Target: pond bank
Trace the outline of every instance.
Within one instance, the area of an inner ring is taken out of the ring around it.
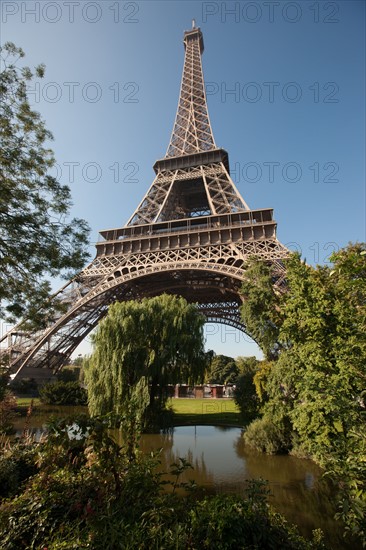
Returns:
[[[175,398],[168,401],[168,406],[173,410],[174,414],[172,426],[203,424],[214,425],[223,425],[240,427],[245,425],[249,422],[242,417],[238,408],[233,400],[227,398],[219,399],[207,398],[203,399],[181,398]],[[16,429],[21,429],[21,418],[26,416],[32,401],[33,401],[32,416],[35,417],[43,416],[43,410],[49,414],[65,415],[83,413],[87,413],[87,407],[62,406],[54,405],[43,405],[38,398],[21,398],[17,400],[18,404],[17,409],[19,416],[15,422]]]
[[[233,402],[228,400],[212,400],[174,399],[172,405],[176,415],[175,422],[183,424],[168,429],[165,433],[145,434],[141,438],[140,449],[148,454],[151,450],[161,449],[162,470],[167,471],[172,463],[184,456],[195,468],[185,473],[187,480],[192,479],[210,493],[242,493],[247,479],[260,478],[268,480],[271,493],[268,502],[291,522],[297,524],[302,533],[310,538],[312,529],[320,528],[325,532],[328,544],[334,550],[344,550],[348,548],[342,539],[340,525],[333,519],[335,511],[334,502],[334,494],[329,487],[322,479],[322,471],[312,461],[284,455],[266,455],[255,451],[245,446],[242,436],[242,422]],[[40,437],[50,416],[63,417],[87,412],[87,407],[63,407],[39,405],[35,407],[30,418],[18,417],[14,423],[19,436],[22,432],[26,422],[36,437]],[[232,422],[239,422],[233,427],[227,426]]]

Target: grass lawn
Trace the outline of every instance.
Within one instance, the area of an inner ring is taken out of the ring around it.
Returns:
[[[239,410],[235,403],[232,399],[214,399],[210,398],[204,399],[184,398],[171,398],[167,404],[171,406],[174,413],[174,425],[210,424],[241,426],[247,423],[243,419],[240,414]]]
[[[16,399],[18,408],[19,407],[29,407],[31,403],[32,399],[33,401],[33,406],[36,406],[41,404],[40,400],[39,398],[25,397],[21,398],[17,397]]]
[[[205,399],[183,398],[173,398],[168,401],[168,406],[171,406],[174,413],[173,424],[177,426],[184,425],[196,425],[200,424],[209,425],[213,424],[218,425],[245,426],[249,421],[242,417],[238,408],[233,400],[228,398],[216,399],[209,398]],[[25,411],[30,405],[32,397],[17,397],[17,406]],[[33,398],[33,407],[41,405],[40,398]]]

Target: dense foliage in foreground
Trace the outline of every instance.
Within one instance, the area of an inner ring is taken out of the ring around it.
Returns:
[[[339,518],[343,519],[347,529],[366,546],[366,303],[366,244],[354,244],[333,254],[331,260],[333,265],[313,268],[294,255],[287,261],[287,292],[274,292],[272,271],[265,264],[254,261],[248,267],[246,280],[243,284],[243,294],[246,299],[242,309],[243,320],[264,351],[268,362],[261,363],[254,379],[258,397],[262,401],[261,416],[252,422],[245,434],[245,441],[259,450],[272,453],[289,452],[313,458],[328,471],[328,475],[339,485]]]
[[[147,456],[137,453],[133,460],[108,434],[105,424],[98,420],[78,419],[76,431],[80,439],[70,438],[70,420],[51,425],[48,441],[38,444],[22,442],[4,451],[0,464],[0,481],[8,480],[7,484],[0,483],[4,498],[0,506],[0,542],[2,550],[39,549],[55,550],[62,549],[173,549],[281,549],[325,549],[318,532],[314,533],[314,540],[308,542],[278,514],[272,511],[266,503],[266,491],[260,482],[251,482],[245,497],[223,495],[199,498],[195,489],[184,484],[185,494],[177,495],[177,489],[183,491],[178,477],[188,466],[184,459],[170,466],[174,481],[168,484],[156,470],[158,458],[155,454]]]

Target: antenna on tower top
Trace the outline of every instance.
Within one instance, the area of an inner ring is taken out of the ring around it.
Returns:
[[[195,19],[192,19],[192,28],[193,30],[196,26],[195,23]]]

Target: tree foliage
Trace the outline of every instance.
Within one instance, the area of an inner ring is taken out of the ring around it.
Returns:
[[[273,362],[264,360],[258,363],[257,370],[254,376],[253,380],[255,387],[257,396],[260,402],[263,403],[267,400],[267,394],[266,390],[268,379],[272,369]]]
[[[86,376],[89,398],[89,407],[92,415],[112,413],[122,416],[128,414],[143,421],[144,412],[148,407],[150,414],[163,408],[167,397],[165,385],[185,382],[190,383],[203,380],[206,363],[204,350],[203,327],[205,321],[194,305],[189,304],[181,297],[164,294],[153,298],[144,298],[141,302],[135,301],[116,303],[110,307],[107,317],[100,323],[94,339],[94,351],[88,362]]]
[[[239,407],[242,413],[249,419],[255,417],[258,411],[259,401],[254,383],[254,377],[257,371],[257,366],[259,362],[255,357],[238,357],[237,362],[240,373],[236,381],[236,385],[233,396],[236,403]]]
[[[57,405],[87,405],[87,393],[85,389],[80,386],[78,382],[74,381],[64,381],[60,380],[60,381],[48,383],[40,388],[39,393],[42,403]]]
[[[29,67],[19,67],[18,63],[25,53],[11,43],[6,43],[0,50],[2,69],[0,76],[0,138],[1,142],[0,163],[0,313],[12,320],[23,315],[40,319],[44,309],[50,309],[50,286],[44,276],[70,275],[69,270],[78,270],[83,266],[87,257],[85,250],[89,230],[85,221],[78,219],[67,220],[71,205],[69,188],[59,182],[48,173],[55,163],[53,153],[48,144],[52,137],[39,113],[32,109],[27,96],[27,87],[32,80],[44,77],[45,66],[40,65],[32,72]]]
[[[239,369],[234,358],[227,356],[218,354],[214,356],[211,361],[209,369],[206,375],[206,379],[208,383],[213,384],[222,384],[235,383],[239,373]]]
[[[241,292],[244,300],[241,309],[241,316],[249,334],[255,340],[262,350],[268,360],[277,358],[279,349],[279,329],[281,325],[281,319],[279,303],[280,301],[280,295],[274,291],[272,272],[272,268],[263,262],[259,261],[254,258],[249,261],[246,266],[245,278],[242,284]]]
[[[287,262],[288,291],[277,298],[276,308],[269,307],[261,302],[266,312],[258,315],[258,323],[265,322],[265,327],[276,327],[276,340],[281,351],[264,378],[260,387],[265,404],[261,421],[252,426],[246,436],[246,442],[255,441],[258,447],[269,432],[262,429],[274,424],[280,431],[282,440],[282,449],[292,450],[312,457],[329,470],[342,489],[341,510],[340,514],[350,531],[360,537],[366,546],[366,531],[364,520],[366,513],[365,397],[366,379],[366,244],[351,244],[331,256],[332,266],[318,266],[314,268],[303,263],[298,255],[293,255]],[[245,314],[249,319],[257,313],[254,304],[249,302]],[[260,281],[261,288],[268,288],[271,279],[268,272],[266,282],[262,269]],[[252,274],[258,273],[258,269],[253,269]],[[273,319],[266,317],[273,312]]]
[[[9,386],[11,390],[17,395],[30,395],[35,397],[39,395],[39,390],[37,382],[34,378],[28,378],[30,377],[22,378],[18,377],[11,381]]]
[[[1,402],[5,395],[8,388],[8,385],[10,378],[9,374],[8,369],[4,368],[0,366],[0,400]]]
[[[256,372],[259,367],[260,361],[254,356],[238,356],[235,360],[239,370],[239,373],[243,374],[244,373],[250,372],[251,373]]]
[[[321,535],[317,532],[312,540],[307,540],[267,503],[267,491],[262,482],[250,481],[243,496],[222,494],[202,497],[192,489],[187,491],[187,484],[180,482],[180,474],[190,466],[183,458],[170,466],[170,479],[175,476],[172,482],[162,481],[158,453],[140,454],[131,463],[125,446],[119,446],[112,438],[105,421],[98,418],[70,418],[51,423],[48,427],[48,439],[41,443],[17,444],[7,449],[0,461],[0,495],[9,498],[0,500],[0,537],[2,550],[24,550],[32,548],[53,550],[70,549],[107,549],[122,550],[136,548],[143,550],[158,548],[162,550],[206,548],[234,550],[264,549],[283,550],[325,550]],[[70,438],[70,426],[75,426],[79,434],[79,439]],[[177,487],[186,488],[185,495],[175,493]]]
[[[11,433],[13,429],[12,424],[15,417],[16,400],[13,394],[9,389],[8,383],[9,381],[9,375],[8,370],[0,367],[0,434],[4,434]]]

